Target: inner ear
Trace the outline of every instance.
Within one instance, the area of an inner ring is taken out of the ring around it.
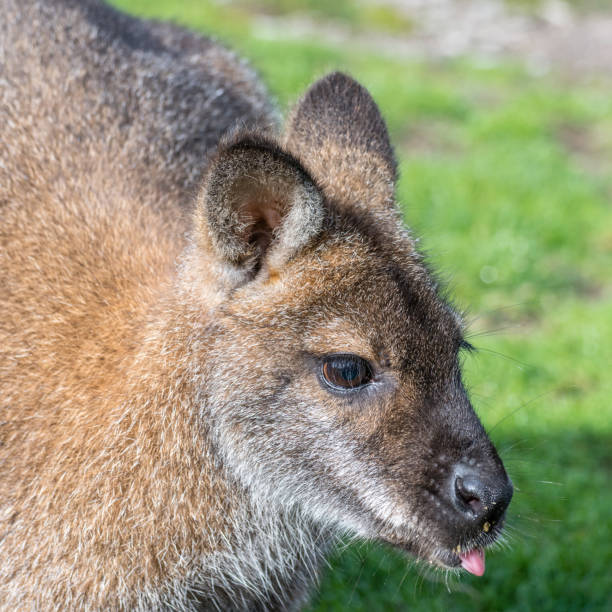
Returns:
[[[251,257],[261,258],[269,249],[272,242],[277,236],[288,207],[291,203],[287,197],[296,186],[281,173],[273,170],[266,164],[262,169],[255,164],[245,175],[233,181],[229,189],[228,199],[236,212],[241,225],[240,241],[247,246]]]
[[[243,213],[247,222],[244,238],[253,249],[254,252],[260,255],[266,252],[269,248],[275,236],[276,229],[280,227],[282,218],[281,209],[282,205],[279,201],[275,201],[271,194],[260,193],[255,199],[251,199],[245,204]]]

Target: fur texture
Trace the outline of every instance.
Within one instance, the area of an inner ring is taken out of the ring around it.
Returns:
[[[473,411],[461,382],[458,355],[462,342],[461,319],[441,297],[393,203],[397,167],[384,123],[368,92],[344,74],[333,74],[314,84],[294,110],[282,135],[277,133],[275,111],[251,70],[218,44],[173,26],[135,20],[93,0],[1,0],[0,43],[0,388],[0,606],[6,610],[131,609],[288,610],[300,607],[316,579],[319,563],[341,533],[387,541],[439,567],[459,566],[458,548],[484,547],[498,535],[511,490],[501,462]],[[371,365],[372,381],[348,393],[328,386],[321,364],[333,354],[357,354]],[[457,505],[454,475],[458,466],[475,466],[486,487],[476,500],[495,509],[476,517]]]

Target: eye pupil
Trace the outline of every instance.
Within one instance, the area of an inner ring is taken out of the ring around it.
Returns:
[[[359,374],[359,369],[356,364],[352,364],[342,369],[342,375],[341,373],[343,379],[351,382],[358,378]]]
[[[370,382],[372,376],[371,369],[367,361],[355,355],[336,355],[326,359],[322,368],[322,373],[324,381],[332,388],[345,390],[358,388]]]

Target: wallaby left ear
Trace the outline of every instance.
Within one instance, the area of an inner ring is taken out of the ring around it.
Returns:
[[[211,164],[198,199],[196,216],[200,238],[222,263],[229,264],[247,280],[266,263],[277,267],[282,265],[317,236],[323,226],[324,210],[322,194],[298,160],[284,151],[275,142],[259,136],[247,135],[235,139],[230,143],[222,146]]]

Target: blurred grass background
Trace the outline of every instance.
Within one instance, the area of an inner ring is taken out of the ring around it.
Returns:
[[[353,544],[342,549],[330,561],[310,610],[526,611],[612,610],[612,383],[612,77],[572,78],[557,72],[535,75],[510,58],[484,63],[467,58],[441,61],[392,57],[345,38],[296,36],[275,29],[269,17],[302,15],[324,27],[339,24],[353,32],[381,32],[408,37],[417,25],[392,4],[357,3],[346,0],[267,0],[227,2],[204,0],[113,0],[116,5],[138,15],[172,20],[218,37],[254,64],[283,109],[296,100],[314,79],[333,69],[348,71],[369,88],[387,120],[402,168],[398,197],[429,258],[448,283],[458,305],[468,310],[471,342],[480,350],[465,358],[466,379],[475,406],[502,455],[517,488],[508,519],[509,547],[490,553],[485,577],[430,575],[391,549],[372,544]],[[599,0],[574,0],[580,10],[603,5]],[[539,0],[508,0],[531,11]]]

